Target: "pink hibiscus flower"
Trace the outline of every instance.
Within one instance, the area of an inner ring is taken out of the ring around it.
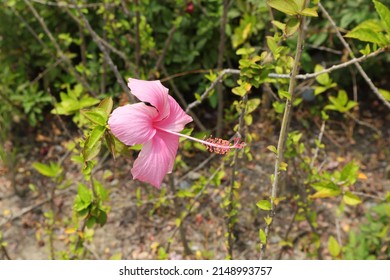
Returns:
[[[165,175],[172,171],[179,143],[179,136],[203,143],[207,147],[209,151],[224,154],[232,148],[242,148],[243,144],[236,140],[233,146],[227,140],[215,139],[208,139],[204,141],[185,135],[180,134],[186,124],[192,121],[192,118],[183,111],[178,104],[168,93],[168,89],[163,86],[160,81],[145,81],[130,78],[128,85],[132,94],[136,96],[142,102],[134,104],[130,104],[116,108],[109,117],[108,124],[112,133],[122,142],[127,145],[144,144],[138,157],[135,161],[131,172],[134,179],[149,183],[155,187],[160,188]]]

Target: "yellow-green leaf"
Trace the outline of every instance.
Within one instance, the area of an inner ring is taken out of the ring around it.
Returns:
[[[108,116],[104,110],[105,109],[94,108],[96,109],[90,110],[82,110],[81,113],[89,120],[93,123],[98,125],[101,126],[105,126],[107,122]]]
[[[111,113],[113,106],[113,101],[111,97],[108,97],[103,100],[102,100],[98,106],[100,108],[104,110],[107,115],[109,115]]]
[[[302,16],[318,17],[317,8],[318,7],[313,7],[311,8],[306,8],[299,12],[299,14],[304,15]]]
[[[259,237],[260,241],[262,244],[266,244],[267,242],[267,237],[265,233],[261,228],[259,231]]]
[[[272,218],[268,216],[266,217],[264,217],[264,219],[267,225],[270,225],[272,221]]]
[[[258,207],[263,210],[268,211],[270,211],[272,206],[271,205],[270,201],[266,200],[261,200],[256,203],[257,207]]]
[[[343,201],[347,204],[353,206],[354,206],[361,203],[362,202],[360,198],[359,197],[355,195],[350,192],[346,192],[343,197]]]
[[[388,91],[384,89],[378,89],[380,93],[386,100],[390,102],[390,91]]]
[[[279,29],[281,30],[285,30],[286,23],[285,25],[284,23],[274,20],[270,22]]]
[[[367,28],[361,28],[357,29],[354,29],[346,34],[345,37],[358,39],[358,40],[366,42],[376,43],[380,46],[384,46],[390,43],[390,40],[385,37],[383,33],[379,33]]]
[[[298,13],[299,9],[297,4],[292,0],[268,0],[267,3],[267,4],[273,8],[282,12],[289,15],[295,15]]]
[[[279,170],[283,171],[287,171],[287,168],[288,164],[284,162],[281,162],[279,168]]]
[[[275,146],[271,145],[270,145],[266,148],[275,154],[277,154],[277,150]]]
[[[300,22],[297,18],[293,17],[288,20],[285,26],[284,32],[285,36],[289,37],[296,33],[297,29],[298,30],[300,23]]]
[[[335,257],[339,256],[340,252],[341,252],[341,248],[339,244],[336,239],[332,236],[330,236],[328,240],[328,247],[329,253],[333,256],[331,257]]]
[[[378,1],[373,0],[376,10],[385,26],[386,26],[387,32],[390,33],[390,12],[389,8],[385,6],[385,5]]]

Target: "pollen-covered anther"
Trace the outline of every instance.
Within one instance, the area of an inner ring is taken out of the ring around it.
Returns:
[[[208,151],[213,153],[220,154],[225,154],[230,151],[231,147],[232,149],[231,143],[227,140],[226,140],[219,138],[214,138],[210,137],[210,138],[204,140],[209,143],[211,144],[205,144],[206,147]]]

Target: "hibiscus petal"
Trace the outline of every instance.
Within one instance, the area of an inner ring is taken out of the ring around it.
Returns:
[[[166,174],[171,172],[173,167],[178,147],[179,137],[162,131],[157,131],[154,137],[144,145],[131,170],[134,179],[149,183],[159,189]]]
[[[143,102],[147,102],[154,106],[158,111],[160,115],[157,120],[161,120],[167,117],[169,113],[168,93],[168,89],[162,85],[160,81],[156,80],[157,81],[147,81],[130,78],[129,79],[128,85],[130,89],[132,94],[136,96],[139,100]]]
[[[169,106],[170,104],[170,109],[169,116],[161,121],[155,122],[155,127],[173,131],[178,132],[182,131],[183,130],[185,125],[188,123],[193,121],[192,117],[186,114],[175,100],[175,99],[170,96],[168,96]]]
[[[155,108],[146,105],[142,103],[135,104],[127,105],[116,108],[109,117],[108,124],[112,133],[122,142],[127,145],[143,144],[150,140],[155,135],[156,131],[153,126],[153,120],[158,114]]]

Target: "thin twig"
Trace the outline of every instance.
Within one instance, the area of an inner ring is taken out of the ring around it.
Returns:
[[[29,0],[31,1],[39,4],[56,7],[65,8],[75,8],[78,6],[70,4],[69,4],[62,2],[54,2],[42,0]],[[117,6],[116,5],[118,4],[112,3],[108,4],[102,3],[85,3],[87,4],[82,4],[77,7],[82,8],[98,8],[103,5]]]
[[[295,218],[298,213],[299,208],[300,207],[296,206],[295,210],[292,216],[288,227],[285,235],[284,238],[285,241],[288,240],[288,237],[292,229],[293,225],[295,221]],[[284,250],[284,248],[283,246],[280,250],[279,255],[277,259],[281,260],[280,259],[282,258]]]
[[[186,110],[187,113],[192,109],[202,103],[204,99],[206,99],[211,92],[224,76],[228,74],[240,74],[240,70],[234,69],[223,69],[217,77],[205,91],[200,97],[199,99],[189,104]]]
[[[71,0],[74,5],[75,5],[79,15],[84,23],[85,26],[103,54],[109,66],[114,73],[115,76],[123,91],[128,94],[132,103],[136,102],[132,94],[130,94],[130,91],[119,72],[116,65],[115,65],[110,56],[106,48],[101,42],[101,40],[99,40],[99,37],[90,25],[88,20],[77,5],[75,1],[76,0]]]
[[[227,225],[228,233],[227,231],[228,238],[227,243],[228,255],[228,259],[233,259],[233,241],[234,235],[233,231],[234,221],[236,215],[233,215],[235,206],[234,199],[234,194],[236,178],[236,173],[238,161],[238,156],[239,150],[235,148],[234,154],[231,165],[232,168],[231,173],[231,180],[228,192],[229,197],[227,202],[229,202],[227,212],[228,219],[227,220]],[[248,92],[243,97],[242,105],[239,120],[239,125],[237,131],[239,135],[244,135],[244,126],[245,122],[244,119],[246,112],[246,107],[248,99]]]
[[[172,172],[170,175],[169,173],[169,184],[171,191],[173,195],[173,199],[176,216],[176,218],[180,220],[180,223],[178,227],[180,232],[180,236],[184,251],[184,255],[189,255],[192,253],[190,248],[188,244],[188,241],[186,235],[186,231],[184,225],[184,219],[181,218],[181,209],[180,204],[178,198],[175,194],[177,193],[175,183],[174,176]]]
[[[319,146],[322,142],[322,140],[324,133],[326,121],[324,120],[323,119],[320,131],[318,138],[318,145],[317,143],[316,148],[313,156],[310,163],[310,168],[312,171],[315,162],[318,156],[319,151],[320,147]]]
[[[297,75],[296,74],[295,79],[303,79],[303,80],[307,79],[314,78],[322,74],[329,73],[333,71],[347,67],[347,66],[361,62],[369,58],[371,58],[389,49],[389,45],[388,47],[381,48],[367,55],[364,55],[358,58],[354,58],[346,62],[339,64],[334,65],[328,68],[322,70],[318,72]],[[289,79],[291,78],[291,74],[282,74],[270,73],[267,77],[274,78],[280,78]]]
[[[196,195],[193,200],[191,204],[187,209],[187,211],[185,215],[181,218],[181,223],[183,223],[186,218],[191,214],[194,207],[196,203],[207,188],[210,184],[211,182],[214,178],[219,172],[222,169],[223,165],[224,164],[221,164],[208,179],[206,182]],[[169,240],[173,240],[174,237],[179,229],[177,226],[169,238]],[[166,250],[168,252],[170,249],[171,242],[168,242]]]
[[[390,109],[390,102],[385,99],[382,95],[369,77],[358,62],[360,61],[355,61],[354,64],[357,69],[364,79],[368,84],[371,89],[383,103],[384,105]],[[352,50],[349,45],[340,32],[336,24],[333,19],[326,10],[320,2],[318,2],[318,5],[321,11],[327,19],[328,19],[332,26],[335,30],[337,35],[341,42],[348,51],[353,58],[354,56]],[[383,48],[383,50],[389,48],[389,45],[385,48]],[[378,51],[381,50],[380,48]]]
[[[187,102],[186,101],[173,80],[169,80],[169,83],[172,89],[179,100],[181,104],[184,108],[188,106]],[[207,130],[206,128],[194,112],[190,110],[186,113],[190,114],[196,124],[202,131],[206,131]],[[164,75],[167,76],[169,75],[164,65],[161,66]]]
[[[0,222],[0,228],[2,227],[9,222],[11,222],[17,219],[18,219],[26,214],[47,203],[51,200],[51,197],[49,197],[44,200],[35,204],[25,208],[18,213],[14,215],[5,221],[4,220],[1,224]]]
[[[140,18],[139,5],[138,0],[134,0],[134,3],[136,7],[136,14],[135,12],[136,18],[136,26],[135,35],[136,39],[135,50],[135,57],[136,69],[135,74],[136,72],[136,77],[139,78],[139,72],[141,57],[140,37],[140,23],[141,19]]]
[[[85,79],[81,76],[79,74],[73,65],[70,60],[64,53],[61,49],[56,40],[48,28],[44,20],[29,1],[30,0],[24,0],[24,1],[40,24],[43,29],[45,33],[49,38],[51,42],[55,48],[58,56],[62,58],[68,66],[69,70],[79,83],[81,83],[85,89],[89,91],[92,95],[96,96],[96,94],[92,89]]]
[[[277,154],[275,160],[274,175],[272,184],[270,201],[271,205],[271,209],[270,213],[271,221],[268,225],[268,222],[265,229],[265,234],[268,240],[268,235],[271,227],[274,220],[275,212],[276,207],[274,201],[278,196],[279,181],[280,169],[281,164],[283,161],[284,155],[285,143],[287,136],[289,125],[289,121],[291,112],[292,102],[295,96],[296,77],[299,72],[299,66],[303,49],[304,36],[305,16],[300,19],[296,49],[293,68],[291,72],[291,76],[288,91],[292,99],[287,99],[281,126],[278,143],[277,150]],[[260,259],[264,259],[266,244],[261,243],[260,248]]]
[[[225,47],[226,33],[227,16],[229,4],[229,0],[223,0],[223,11],[221,19],[220,30],[220,39],[218,48],[217,71],[221,71],[223,67]],[[217,116],[216,137],[220,137],[222,132],[223,123],[223,119],[224,101],[222,83],[217,83],[217,100],[218,98]]]
[[[175,23],[174,24],[168,34],[168,36],[164,43],[164,46],[162,51],[160,55],[157,60],[155,67],[155,72],[159,71],[161,67],[163,64],[163,62],[169,47],[173,39],[173,36],[177,29],[177,27]]]

